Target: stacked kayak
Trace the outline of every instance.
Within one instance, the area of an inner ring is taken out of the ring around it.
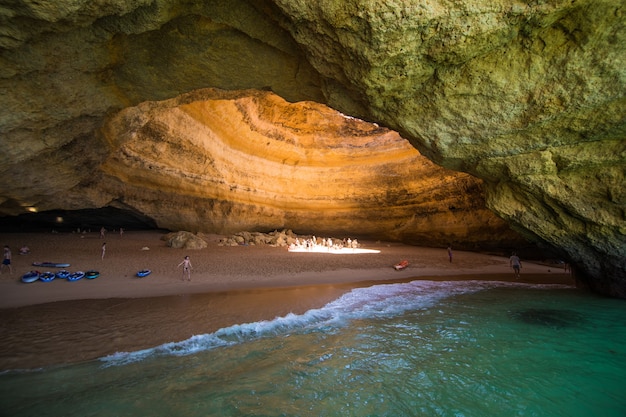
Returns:
[[[50,282],[56,279],[65,280],[69,282],[77,281],[83,278],[92,279],[98,278],[100,275],[99,271],[93,270],[89,270],[86,272],[81,271],[71,272],[66,269],[62,269],[56,272],[52,272],[48,271],[44,272],[33,270],[26,273],[20,278],[21,282],[28,283],[32,283],[36,281]],[[64,263],[40,262],[36,262],[32,265],[65,268],[71,264]]]

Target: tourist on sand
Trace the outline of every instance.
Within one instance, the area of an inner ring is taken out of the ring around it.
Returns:
[[[448,245],[447,250],[450,264],[451,262],[452,264],[452,252],[451,245]]]
[[[5,245],[4,248],[4,253],[3,258],[2,265],[0,265],[0,274],[6,265],[7,268],[8,267],[10,273],[12,273],[11,260],[11,251],[9,247],[10,246]]]
[[[519,257],[517,256],[516,252],[513,252],[511,257],[510,258],[510,265],[514,270],[515,278],[519,278],[521,266],[521,262]]]
[[[28,246],[24,244],[20,249],[19,252],[20,255],[26,255],[30,253],[30,250]]]
[[[106,230],[104,226],[100,229],[100,238],[104,238],[106,233]]]
[[[121,226],[119,230],[120,238],[123,237],[124,231],[124,230]]]
[[[190,275],[190,271],[192,267],[189,256],[185,256],[184,260],[178,265],[178,267],[183,266],[183,275],[182,280],[184,281],[186,276],[189,282],[191,280]]]
[[[101,254],[101,259],[104,259],[106,251],[106,243],[105,241],[102,245]]]

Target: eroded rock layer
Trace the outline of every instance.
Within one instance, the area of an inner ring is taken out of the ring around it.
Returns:
[[[305,233],[338,236],[356,236],[442,245],[452,242],[458,247],[501,247],[524,242],[507,225],[485,208],[481,182],[469,175],[446,170],[433,164],[394,131],[350,117],[313,102],[289,103],[272,93],[255,91],[233,92],[201,90],[162,102],[149,102],[121,111],[107,123],[104,135],[109,146],[108,157],[101,167],[96,205],[122,205],[154,218],[160,227],[205,232],[232,233],[244,230],[259,231],[289,228]]]
[[[607,0],[568,0],[521,2],[500,0],[370,1],[218,0],[191,2],[184,0],[20,1],[0,9],[0,141],[0,214],[17,215],[35,206],[40,209],[100,207],[115,199],[117,206],[149,207],[160,192],[158,222],[176,222],[167,213],[181,207],[192,225],[209,216],[216,229],[231,224],[233,210],[248,220],[263,201],[257,226],[264,227],[269,217],[285,222],[300,219],[303,200],[296,199],[281,216],[276,208],[295,195],[289,188],[258,187],[265,195],[231,187],[244,166],[229,167],[234,173],[216,172],[213,191],[204,199],[198,199],[207,176],[201,169],[221,166],[186,148],[206,151],[206,144],[198,139],[176,142],[175,120],[224,138],[235,151],[231,136],[214,132],[219,130],[198,100],[180,99],[180,105],[140,103],[171,99],[204,88],[271,90],[287,100],[325,103],[343,112],[396,130],[426,157],[450,169],[466,172],[482,179],[488,207],[528,238],[556,248],[577,267],[590,286],[603,293],[626,297],[626,196],[624,184],[626,165],[626,22],[623,3]],[[293,174],[288,167],[308,163],[313,159],[281,147],[281,165],[263,142],[252,140],[257,163],[279,171],[260,170],[269,183]],[[379,226],[403,239],[420,239],[401,230],[421,230],[421,217],[399,211]],[[373,219],[382,214],[373,207],[392,201],[401,208],[401,186],[392,186],[388,177],[389,192],[358,202],[362,218]],[[124,119],[145,143],[119,138],[115,115],[126,108],[137,117]],[[177,180],[187,196],[181,202],[164,179],[177,170],[186,174]],[[162,115],[168,122],[146,121],[147,108],[172,107]],[[336,176],[339,185],[349,187],[349,195],[358,196],[362,188]],[[331,203],[310,199],[311,207],[324,214]],[[263,126],[271,144],[283,143],[272,136],[278,128]],[[227,132],[255,125],[244,117]],[[120,148],[133,153],[134,165],[117,153]],[[141,168],[142,151],[156,161]],[[366,177],[375,190],[381,175]],[[355,160],[364,145],[355,138]],[[335,149],[319,156],[330,158],[343,151]],[[218,149],[210,149],[211,158],[224,158]],[[315,219],[322,226],[330,221],[319,213]],[[342,204],[354,204],[346,195],[336,200]],[[435,221],[443,229],[447,216]],[[297,175],[298,187],[308,190]],[[188,164],[184,169],[173,162]]]

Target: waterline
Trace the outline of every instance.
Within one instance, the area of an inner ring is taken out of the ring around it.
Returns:
[[[487,282],[440,282],[418,281],[407,284],[394,284],[355,289],[322,308],[265,321],[230,326],[208,334],[138,352],[120,353],[95,361],[37,372],[4,374],[0,378],[1,408],[13,415],[105,416],[129,415],[239,416],[243,415],[332,416],[512,416],[623,416],[626,409],[625,391],[626,353],[622,343],[626,336],[624,301],[600,298],[570,288]]]

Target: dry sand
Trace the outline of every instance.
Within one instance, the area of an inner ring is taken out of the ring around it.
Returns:
[[[403,281],[415,278],[513,280],[513,275],[506,257],[459,251],[454,252],[453,263],[449,262],[446,249],[423,248],[393,243],[361,241],[362,248],[379,250],[381,253],[349,254],[307,253],[289,252],[286,248],[265,246],[248,246],[222,247],[217,244],[221,236],[212,236],[208,248],[197,250],[174,249],[167,247],[160,231],[126,231],[123,236],[109,231],[103,240],[96,231],[87,234],[69,233],[37,233],[3,234],[0,244],[9,246],[12,251],[12,275],[5,268],[0,276],[0,309],[66,300],[151,297],[169,295],[192,294],[242,289],[289,287],[322,284],[342,284],[369,281]],[[39,281],[30,284],[20,283],[20,276],[33,269],[43,270],[31,265],[36,262],[70,262],[69,271],[96,269],[102,274],[97,279],[72,282],[57,280],[47,283]],[[573,284],[571,276],[556,267],[524,262],[520,281]],[[182,268],[177,266],[185,255],[189,255],[193,266],[191,282],[182,280]],[[410,267],[397,272],[391,266],[403,259],[410,261]],[[134,274],[143,269],[153,270],[149,277],[139,278]],[[25,243],[32,251],[27,255],[18,255],[19,249]],[[101,260],[101,248],[106,241],[106,255]]]

